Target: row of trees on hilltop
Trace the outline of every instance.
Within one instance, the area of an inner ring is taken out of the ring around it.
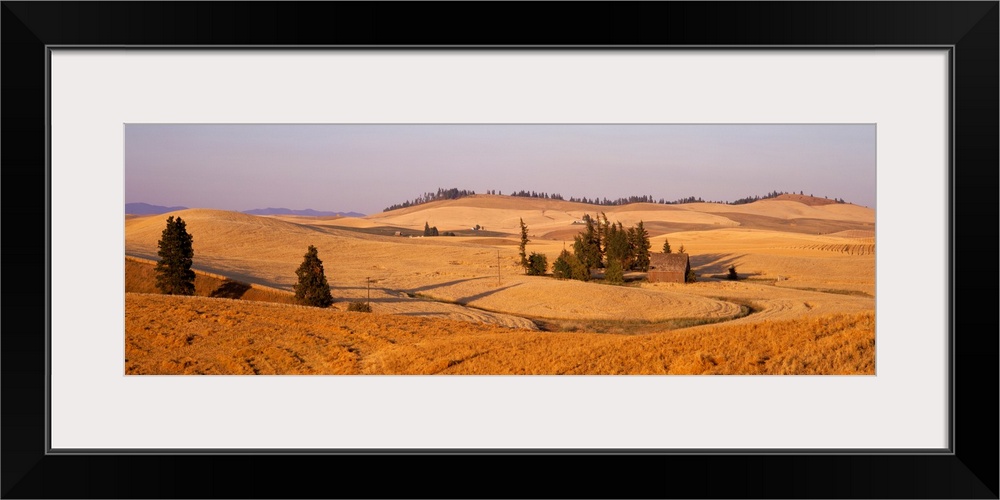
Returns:
[[[535,198],[546,199],[563,200],[564,198],[559,194],[551,194],[543,192],[528,191],[522,190],[520,191],[512,192],[509,196]]]
[[[509,196],[559,200],[604,206],[617,206],[635,203],[656,203],[665,204],[688,203],[696,201],[701,201],[701,199],[692,197],[669,202],[662,199],[658,201],[649,195],[622,197],[616,199],[600,198],[574,197],[564,198],[561,194],[520,190],[512,192]]]
[[[415,198],[411,201],[406,201],[400,204],[394,204],[384,209],[383,212],[404,208],[434,201],[457,199],[464,197],[475,195],[475,191],[453,188],[448,189],[442,188],[438,188],[437,192],[427,192]]]
[[[194,295],[196,275],[192,269],[194,252],[193,239],[181,217],[169,216],[158,244],[158,252],[159,260],[154,269],[156,277],[156,286],[162,293],[172,295]],[[301,304],[318,307],[329,307],[334,301],[317,248],[311,244],[296,272],[298,280],[294,288],[296,300]]]
[[[704,198],[691,196],[674,200],[667,200],[663,198],[656,199],[650,195],[640,195],[621,197],[615,199],[601,198],[573,197],[566,198],[557,193],[552,193],[522,190],[510,192],[509,196],[543,199],[561,200],[601,206],[619,206],[637,203],[646,203],[670,205],[694,203],[705,203]],[[439,188],[436,193],[426,193],[412,200],[388,207],[383,211],[388,211],[438,200],[455,199],[476,194],[475,191]],[[763,195],[749,196],[732,201],[710,201],[710,203],[733,205],[740,205],[773,198],[790,193],[776,190]],[[502,195],[501,191],[487,189],[486,194]],[[833,198],[834,202],[842,204],[848,203],[841,198]],[[799,195],[804,195],[802,190]]]
[[[776,198],[786,194],[795,194],[781,191],[773,191],[763,196],[756,196],[741,198],[731,202],[726,203],[730,205],[736,205],[752,203],[757,201]],[[844,204],[847,202],[841,198],[835,198],[833,201],[839,204]],[[799,194],[804,196],[804,192],[800,190]],[[809,197],[814,197],[811,193]],[[824,199],[828,199],[825,195]]]

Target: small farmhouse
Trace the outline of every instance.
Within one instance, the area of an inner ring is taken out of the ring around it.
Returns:
[[[684,253],[672,253],[668,254],[660,253],[651,253],[649,269],[647,276],[647,282],[662,282],[685,283],[685,279],[690,269],[690,264],[688,254]]]

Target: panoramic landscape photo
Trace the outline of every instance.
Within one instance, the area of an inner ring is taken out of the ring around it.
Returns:
[[[874,124],[623,125],[463,124],[128,124],[124,125],[125,373],[131,375],[336,375],[525,374],[548,375],[875,375],[875,221],[876,137]]]

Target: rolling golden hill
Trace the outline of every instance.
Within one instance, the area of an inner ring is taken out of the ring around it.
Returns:
[[[639,204],[604,207],[554,200],[480,195],[454,200],[439,201],[359,218],[318,218],[283,216],[256,216],[218,210],[190,209],[168,214],[126,218],[125,227],[126,256],[155,260],[157,244],[168,215],[183,217],[193,238],[195,269],[241,282],[291,293],[296,271],[309,244],[318,247],[336,302],[335,307],[315,314],[339,314],[349,301],[370,299],[375,313],[335,316],[349,328],[357,321],[408,319],[432,322],[459,320],[448,327],[456,347],[467,340],[462,331],[490,325],[510,334],[555,335],[537,328],[577,330],[559,335],[616,335],[644,337],[648,335],[712,334],[730,328],[745,331],[779,323],[815,330],[827,318],[850,317],[849,323],[874,338],[874,322],[857,320],[874,314],[875,266],[875,210],[846,204],[810,204],[780,199],[733,206],[705,203],[678,205]],[[627,226],[642,220],[650,234],[654,253],[668,240],[675,250],[684,245],[700,282],[683,284],[637,282],[624,287],[524,275],[518,258],[519,225],[522,218],[530,230],[527,251],[546,254],[550,264],[584,226],[573,222],[601,212]],[[442,231],[461,230],[470,236],[400,237],[380,228],[404,228],[420,234],[426,222]],[[742,279],[735,282],[718,279],[734,264]],[[127,334],[149,333],[128,321]],[[486,238],[468,230],[477,224],[487,229]],[[534,366],[532,373],[552,373],[564,371]],[[664,373],[634,368],[627,373]],[[302,309],[267,309],[269,314]],[[435,328],[424,322],[416,330]],[[150,309],[162,303],[150,298]],[[128,294],[134,302],[145,295]],[[518,373],[508,366],[502,373]]]

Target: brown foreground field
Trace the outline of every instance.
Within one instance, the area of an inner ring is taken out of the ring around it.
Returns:
[[[541,332],[452,320],[332,311],[301,306],[223,299],[127,293],[126,318],[125,371],[134,374],[593,374],[874,374],[874,318],[871,312],[749,324],[725,324],[639,335]]]
[[[679,205],[636,204],[616,207],[599,207],[563,201],[483,195],[433,203],[357,218],[262,217],[216,210],[191,209],[160,216],[128,217],[125,222],[126,264],[126,373],[375,373],[584,374],[725,373],[874,374],[875,217],[872,209],[811,199],[777,199],[736,206],[702,203]],[[684,245],[699,280],[694,284],[646,283],[641,272],[627,276],[636,280],[625,287],[525,275],[518,265],[518,225],[522,218],[529,227],[528,251],[546,254],[550,263],[583,227],[572,222],[599,212],[628,226],[643,220],[655,253],[667,238],[675,250]],[[167,215],[182,216],[194,241],[197,297],[154,296],[152,264]],[[290,305],[296,270],[309,244],[318,247],[336,303],[326,311]],[[419,235],[426,223],[464,236],[424,238],[391,236],[396,229]],[[369,292],[374,314],[346,313],[348,302],[367,300]],[[730,264],[738,267],[740,281],[721,280]],[[490,231],[478,237],[469,227],[478,224]]]

